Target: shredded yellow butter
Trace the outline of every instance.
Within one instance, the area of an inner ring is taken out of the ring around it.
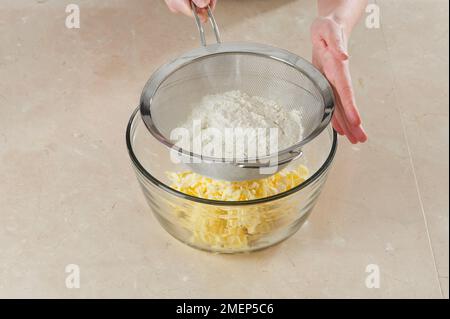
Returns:
[[[282,207],[280,203],[276,204],[267,204],[236,206],[217,206],[198,203],[193,203],[194,207],[176,207],[177,216],[183,227],[189,230],[192,234],[192,242],[210,248],[233,250],[245,250],[252,243],[271,230],[276,223],[282,222],[284,216],[289,212],[291,207]],[[306,180],[309,173],[305,166],[301,165],[294,169],[285,169],[272,176],[259,180],[235,182],[216,180],[188,171],[177,173],[172,172],[168,173],[172,188],[189,195],[205,199],[227,201],[245,201],[264,198],[284,192],[297,186]]]

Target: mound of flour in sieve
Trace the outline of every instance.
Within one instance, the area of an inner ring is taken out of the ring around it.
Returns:
[[[221,140],[222,154],[228,158],[233,158],[237,154],[243,154],[245,159],[249,156],[248,145],[256,145],[258,151],[263,150],[267,155],[272,153],[271,145],[277,145],[276,149],[281,150],[290,147],[301,139],[303,131],[301,124],[301,114],[297,111],[289,110],[268,99],[256,96],[251,96],[238,90],[217,94],[204,96],[200,103],[194,107],[190,116],[181,126],[190,131],[191,141],[187,144],[181,142],[181,147],[196,152],[192,149],[192,139],[200,138],[202,150],[201,154],[207,156],[218,156],[213,149],[217,145],[211,133],[213,129],[220,131],[225,136]],[[263,129],[266,133],[264,138],[258,138],[258,133],[246,135],[246,142],[243,149],[235,149],[243,146],[236,142],[238,132],[235,128],[256,130]],[[225,135],[226,129],[234,129],[234,134],[231,139],[234,144],[231,148],[224,145],[230,142],[230,135]],[[194,121],[200,124],[200,128],[194,129]],[[276,135],[270,133],[270,129],[277,129]]]

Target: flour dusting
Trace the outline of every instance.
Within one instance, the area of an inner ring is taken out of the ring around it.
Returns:
[[[217,94],[205,96],[198,105],[194,107],[191,115],[181,126],[189,131],[193,139],[200,138],[202,148],[201,155],[216,156],[213,145],[217,146],[217,141],[212,133],[212,129],[222,132],[226,138],[219,139],[219,146],[224,157],[233,157],[237,153],[249,157],[249,146],[257,147],[259,153],[262,149],[267,155],[273,153],[273,145],[276,145],[276,151],[288,148],[302,139],[301,115],[298,111],[288,110],[274,101],[261,97],[249,95],[238,90]],[[244,148],[236,142],[237,136],[243,132],[237,132],[236,128],[256,132],[256,134],[247,134]],[[234,129],[233,138],[226,134],[228,129]],[[224,146],[232,140],[236,143],[232,148]],[[192,151],[193,142],[188,145],[179,145]],[[196,131],[193,124],[196,121],[200,126]],[[269,129],[275,129],[277,134],[271,134]],[[259,132],[263,129],[265,139]]]

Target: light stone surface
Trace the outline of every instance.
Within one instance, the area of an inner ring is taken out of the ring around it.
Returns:
[[[448,298],[448,208],[448,2],[443,0],[378,1],[382,17],[380,29],[367,29],[362,23],[354,32],[350,46],[352,72],[358,101],[370,139],[366,145],[353,146],[341,139],[335,163],[324,191],[308,223],[292,238],[273,248],[249,255],[223,256],[198,251],[181,244],[162,229],[150,212],[140,191],[129,161],[124,141],[126,123],[139,98],[140,91],[149,76],[158,66],[181,53],[199,45],[195,25],[187,18],[170,14],[161,1],[141,0],[80,0],[62,1],[1,0],[0,8],[0,297],[86,298],[97,297],[277,297]],[[316,14],[315,1],[249,0],[221,0],[215,14],[225,41],[243,40],[271,44],[310,58],[309,25]],[[68,3],[79,3],[81,11],[81,29],[67,29],[65,8]],[[65,267],[69,264],[79,265],[81,273],[81,288],[67,289]],[[378,289],[368,289],[365,284],[368,264],[379,265],[382,286]]]

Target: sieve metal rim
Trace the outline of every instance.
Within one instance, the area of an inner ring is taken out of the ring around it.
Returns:
[[[141,95],[139,108],[143,120],[147,128],[156,139],[168,147],[186,156],[199,158],[204,161],[220,163],[230,163],[236,165],[244,165],[249,162],[260,162],[264,163],[274,159],[294,157],[296,152],[303,146],[319,135],[327,126],[330,122],[334,111],[335,105],[334,95],[331,87],[328,81],[319,70],[306,60],[288,51],[263,44],[246,42],[228,42],[226,43],[220,43],[199,47],[184,54],[168,63],[163,65],[155,71],[145,85]],[[151,110],[152,101],[158,90],[167,78],[175,72],[187,65],[196,61],[222,54],[250,54],[272,59],[288,65],[300,72],[310,80],[316,87],[321,94],[324,106],[324,113],[320,124],[309,136],[287,148],[265,157],[248,159],[244,161],[238,160],[231,160],[224,158],[219,158],[206,156],[183,149],[177,146],[163,135],[158,129],[155,124],[152,117]]]

